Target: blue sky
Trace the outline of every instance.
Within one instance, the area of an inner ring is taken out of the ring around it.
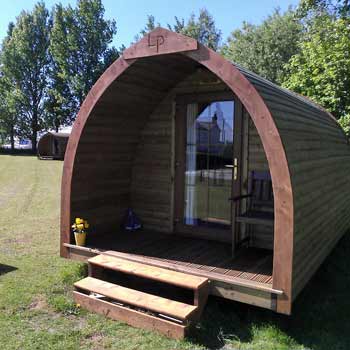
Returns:
[[[204,7],[208,9],[215,19],[217,27],[222,30],[224,41],[232,30],[240,27],[243,21],[247,21],[253,23],[259,23],[271,13],[275,7],[279,7],[283,10],[287,9],[289,5],[295,5],[300,1],[296,0],[249,0],[245,1],[237,0],[174,0],[170,1],[164,0],[103,0],[106,12],[106,18],[115,19],[117,23],[118,32],[113,43],[119,48],[122,44],[128,46],[140,29],[145,25],[146,21],[147,15],[153,14],[158,22],[163,26],[174,21],[174,16],[187,19],[192,12],[198,13],[199,9]],[[6,34],[7,26],[10,21],[15,21],[15,19],[22,9],[30,10],[37,1],[33,0],[1,0],[0,23],[0,42]],[[59,1],[52,0],[45,0],[46,6],[50,8]],[[70,3],[74,5],[77,1],[64,0],[60,1],[63,5]]]

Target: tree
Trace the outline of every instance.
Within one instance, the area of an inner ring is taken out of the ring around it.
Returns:
[[[11,148],[13,151],[14,147],[15,127],[17,123],[16,116],[13,109],[13,98],[10,99],[9,92],[13,91],[13,86],[11,86],[9,79],[5,75],[3,71],[2,56],[2,52],[0,52],[0,129],[1,143],[5,141],[8,137],[10,138]],[[8,26],[7,36],[4,38],[3,45],[9,41],[12,35],[14,25],[11,21]]]
[[[216,27],[214,18],[208,11],[208,10],[204,8],[199,11],[198,20],[193,12],[185,25],[185,19],[180,19],[175,16],[175,23],[173,26],[168,23],[168,28],[173,31],[194,38],[204,45],[216,51],[218,50],[221,39],[222,34],[220,30]]]
[[[153,30],[158,26],[159,28],[160,24],[159,21],[156,26],[155,17],[152,15],[148,15],[146,24],[143,29],[140,30],[139,34],[136,35],[134,39],[135,42],[139,41],[140,39],[148,33]]]
[[[350,114],[346,114],[346,115],[341,116],[338,120],[339,123],[343,129],[345,133],[349,138],[350,136]]]
[[[259,25],[255,25],[244,22],[242,28],[233,31],[221,51],[225,57],[260,75],[277,84],[281,84],[285,77],[286,73],[285,64],[289,61],[292,56],[298,52],[298,42],[302,33],[302,25],[295,17],[294,11],[290,8],[285,13],[281,14],[280,10],[276,9],[273,14],[269,16]]]
[[[301,18],[308,19],[306,18],[327,14],[333,17],[340,18],[344,18],[349,17],[350,13],[350,0],[301,0],[298,9],[298,16]]]
[[[67,14],[71,14],[72,9],[65,10],[61,4],[57,4],[54,8],[51,15],[51,19],[53,24],[50,34],[49,59],[49,80],[47,94],[47,99],[45,103],[46,121],[45,127],[48,129],[53,128],[57,132],[60,126],[72,123],[71,122],[75,111],[75,103],[73,103],[74,99],[71,93],[67,79],[61,67],[62,64],[59,58],[66,59],[66,64],[69,64],[68,53],[69,51],[65,41],[67,40],[67,33],[65,23],[67,19]],[[59,45],[62,45],[59,52],[61,56],[57,54],[53,55],[52,50],[59,47]]]
[[[15,137],[18,133],[18,114],[17,108],[19,107],[17,102],[18,100],[18,91],[11,84],[2,73],[0,76],[0,129],[1,139],[4,140],[9,137],[12,151],[14,149]]]
[[[194,38],[203,44],[214,50],[218,50],[221,38],[221,31],[216,27],[215,22],[213,18],[209,12],[205,9],[201,9],[197,19],[194,13],[190,15],[190,18],[185,22],[184,18],[180,19],[175,15],[175,24],[173,25],[168,24],[167,26],[169,30]],[[156,21],[154,15],[147,15],[147,22],[144,28],[140,30],[139,34],[135,36],[135,41],[137,41],[146,34],[154,29],[161,24],[158,22],[156,26]]]
[[[350,113],[350,79],[350,20],[342,17],[336,18],[328,14],[324,14],[320,16],[318,15],[309,23],[303,39],[299,44],[300,52],[292,57],[288,66],[288,71],[289,75],[283,84],[288,88],[307,96],[319,103],[330,111],[338,118]]]
[[[29,137],[32,142],[32,149],[36,152],[37,134],[40,129],[44,119],[44,107],[45,89],[47,84],[49,33],[50,27],[49,14],[43,2],[39,2],[35,6],[32,12],[22,11],[11,31],[11,36],[7,37],[3,43],[1,56],[2,74],[6,77],[6,81],[16,93],[11,95],[8,100],[15,99],[10,105],[14,103],[18,106],[17,110],[22,136]]]
[[[108,48],[116,31],[115,21],[104,20],[104,9],[101,0],[79,0],[75,9],[68,5],[65,9],[60,3],[53,9],[53,24],[50,36],[50,50],[51,60],[49,102],[47,106],[53,126],[69,123],[73,120],[78,109],[89,91],[104,70],[119,56],[118,52],[114,47]]]

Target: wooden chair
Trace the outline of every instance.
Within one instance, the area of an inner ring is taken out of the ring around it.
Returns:
[[[272,185],[270,173],[267,171],[250,171],[248,178],[248,194],[230,198],[233,202],[236,215],[235,216],[235,223],[244,224],[248,225],[249,229],[251,225],[264,225],[273,227],[274,223],[274,205]],[[238,242],[235,233],[235,225],[233,225],[233,255],[235,250],[236,245],[240,245],[246,242],[250,243],[251,239],[251,235],[248,229],[248,235],[242,240]],[[242,210],[238,211],[241,207],[240,203],[241,203],[243,199],[247,200],[246,210],[241,214]]]

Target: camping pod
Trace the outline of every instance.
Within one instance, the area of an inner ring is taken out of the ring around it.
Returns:
[[[52,159],[63,160],[65,153],[68,141],[70,134],[68,133],[64,133],[48,132],[42,136],[39,141],[37,147],[38,159]]]
[[[168,270],[206,278],[210,281],[210,294],[270,309],[282,314],[290,314],[293,302],[350,225],[350,149],[347,137],[331,114],[310,100],[280,87],[237,65],[193,39],[158,27],[128,49],[108,68],[91,89],[81,107],[69,140],[64,163],[61,208],[61,256],[82,261],[101,254]],[[75,245],[71,225],[76,217],[82,217],[91,223],[85,248]],[[143,226],[134,232],[123,229],[123,222],[130,207]]]

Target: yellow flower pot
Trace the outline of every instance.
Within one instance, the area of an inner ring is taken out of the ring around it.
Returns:
[[[79,246],[85,246],[86,238],[86,233],[74,233],[75,237],[76,245]]]

